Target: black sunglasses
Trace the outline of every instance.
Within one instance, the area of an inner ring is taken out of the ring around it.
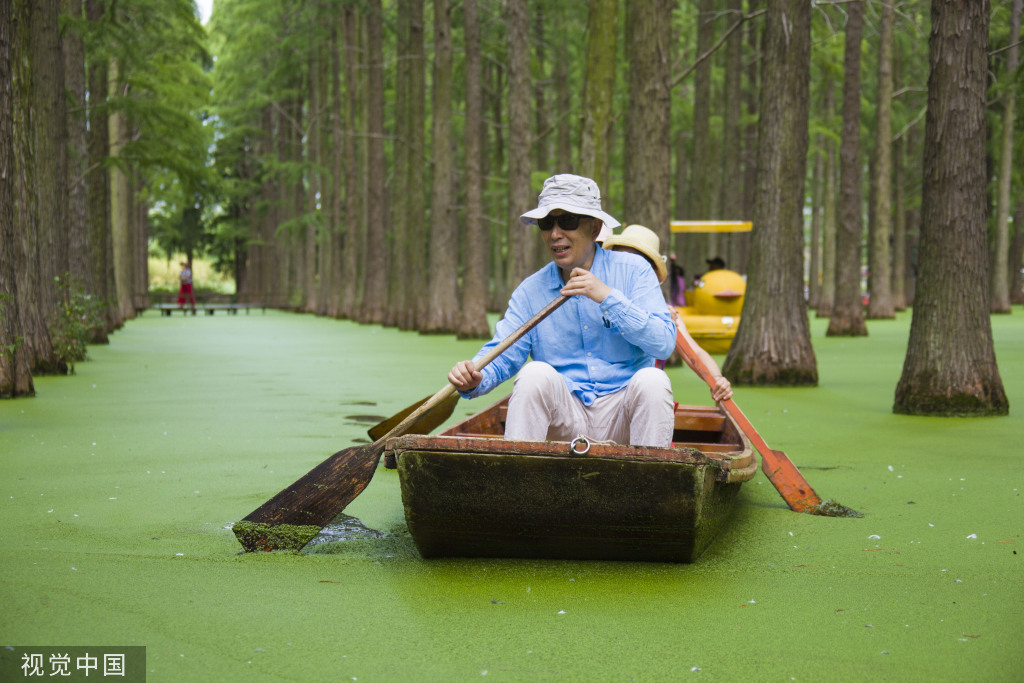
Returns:
[[[589,216],[570,213],[564,213],[556,216],[550,214],[542,218],[538,219],[537,224],[541,231],[551,231],[557,223],[562,231],[573,231],[577,230],[581,219],[593,218]]]

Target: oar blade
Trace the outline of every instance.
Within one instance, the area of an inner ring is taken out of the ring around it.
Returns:
[[[784,452],[777,450],[765,448],[761,452],[763,472],[793,511],[813,513],[822,502],[821,498],[817,494]]]
[[[831,501],[823,502],[796,467],[784,452],[769,448],[760,435],[732,399],[719,402],[740,429],[748,438],[761,455],[763,472],[793,511],[826,516],[861,516],[856,511]],[[713,389],[715,385],[715,378],[684,333],[677,327],[676,349],[689,367]]]
[[[236,537],[247,551],[288,549],[299,550],[305,545],[366,487],[376,470],[387,439],[405,434],[426,415],[450,398],[456,391],[454,385],[448,384],[424,402],[414,405],[408,415],[371,444],[352,447],[339,451],[233,526]],[[477,370],[481,370],[570,298],[562,294],[475,362]]]
[[[425,412],[408,427],[406,434],[428,434],[445,422],[452,414],[460,396],[455,392],[437,405]],[[374,442],[382,437],[431,398],[426,397],[387,419],[370,428],[367,433]]]
[[[367,486],[377,467],[384,445],[383,441],[370,444],[350,447],[336,453],[321,463],[291,485],[287,487],[233,526],[233,531],[245,551],[299,550],[315,536]]]

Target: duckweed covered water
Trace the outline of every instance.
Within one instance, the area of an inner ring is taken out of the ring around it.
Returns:
[[[993,317],[997,356],[1012,408],[1008,418],[934,419],[891,414],[910,317],[870,322],[867,339],[824,338],[824,321],[811,320],[822,385],[813,389],[737,389],[736,401],[770,446],[784,450],[820,494],[865,513],[860,520],[791,513],[762,474],[743,487],[734,521],[700,561],[692,565],[481,559],[421,560],[406,530],[396,472],[382,469],[345,512],[364,529],[298,553],[242,553],[231,526],[335,451],[364,439],[367,422],[352,415],[390,415],[442,387],[450,365],[473,354],[480,344],[271,311],[251,316],[141,317],[118,332],[69,378],[37,378],[37,398],[0,402],[0,645],[146,645],[149,681],[297,680],[424,681],[499,680],[619,681],[714,680],[1019,680],[1024,667],[1024,585],[1021,561],[1024,466],[1018,443],[1024,430],[1024,317]],[[707,403],[707,389],[682,367],[669,369],[680,403]],[[451,422],[485,406],[484,401],[460,401]]]

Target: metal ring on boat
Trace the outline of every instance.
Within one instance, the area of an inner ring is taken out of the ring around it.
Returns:
[[[574,439],[570,444],[570,448],[573,453],[582,455],[588,453],[592,444],[587,437],[581,434]],[[586,446],[581,450],[577,450],[577,443],[579,443],[581,442]]]

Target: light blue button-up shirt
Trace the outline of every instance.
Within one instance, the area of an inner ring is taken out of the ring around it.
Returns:
[[[675,347],[676,332],[654,271],[644,258],[632,253],[609,251],[597,247],[591,273],[613,289],[600,304],[582,295],[574,296],[482,370],[483,380],[472,392],[459,392],[466,399],[485,394],[517,373],[529,357],[552,365],[561,375],[570,391],[587,406],[597,398],[623,389],[638,370],[652,366],[656,359],[667,359]],[[473,359],[478,359],[516,330],[558,296],[563,285],[558,268],[553,261],[525,279],[513,293],[504,317],[497,323],[495,336]]]

